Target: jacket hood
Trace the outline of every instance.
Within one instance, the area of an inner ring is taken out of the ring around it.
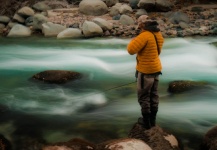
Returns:
[[[143,29],[151,32],[159,32],[160,30],[158,27],[158,25],[157,21],[146,21],[144,24]]]

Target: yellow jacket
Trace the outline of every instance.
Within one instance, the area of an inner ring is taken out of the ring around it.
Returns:
[[[151,33],[154,33],[157,39],[158,44],[159,48],[159,53],[160,55],[161,51],[163,45],[164,39],[161,33],[159,32],[151,32],[143,30],[138,36],[131,40],[127,47],[128,53],[132,55],[135,54],[137,54],[137,63],[136,70],[137,70],[142,73],[149,74],[160,72],[162,68],[161,62],[158,53],[158,51],[155,38],[153,34]]]

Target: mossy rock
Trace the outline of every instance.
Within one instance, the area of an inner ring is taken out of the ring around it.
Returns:
[[[80,73],[71,71],[59,70],[46,70],[48,71],[44,71],[39,73],[32,76],[32,78],[38,80],[48,83],[62,84],[67,82],[76,80],[81,78],[83,76]]]
[[[206,85],[207,85],[207,83],[202,81],[193,81],[183,80],[179,80],[177,81],[173,81],[169,83],[168,92],[173,93],[181,93],[183,92],[192,90],[202,88]]]

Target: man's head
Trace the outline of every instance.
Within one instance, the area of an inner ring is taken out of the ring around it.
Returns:
[[[153,32],[157,32],[160,31],[158,27],[158,22],[154,19],[156,18],[149,18],[146,14],[145,16],[143,15],[139,17],[141,17],[142,18],[138,18],[138,25],[137,29],[141,29],[146,30]]]
[[[142,27],[144,23],[148,18],[148,16],[146,15],[141,15],[137,20],[137,25],[138,23],[137,29],[142,29]]]

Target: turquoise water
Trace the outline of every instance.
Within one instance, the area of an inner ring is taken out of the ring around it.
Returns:
[[[57,40],[53,38],[46,38],[32,37],[27,39],[19,38],[0,38],[0,106],[3,110],[0,113],[0,133],[12,142],[22,137],[29,137],[38,139],[42,139],[48,142],[67,141],[73,138],[77,137],[85,139],[91,142],[97,143],[116,138],[126,137],[129,131],[140,115],[140,110],[136,98],[136,85],[134,76],[135,68],[135,56],[128,55],[126,47],[130,39],[120,39],[116,38],[104,39],[68,40]],[[163,66],[163,74],[160,78],[159,92],[160,96],[160,108],[157,121],[158,125],[179,137],[186,147],[196,148],[198,144],[205,133],[212,127],[216,125],[217,120],[216,115],[217,111],[216,107],[217,101],[217,48],[210,43],[217,42],[217,37],[202,37],[200,38],[182,38],[166,39],[161,58]],[[51,69],[76,71],[85,75],[82,79],[62,85],[44,84],[44,83],[32,81],[31,77],[35,74],[42,71]],[[172,95],[167,92],[168,83],[175,80],[182,80],[205,81],[209,83],[208,87],[195,91],[186,92],[181,94]]]

